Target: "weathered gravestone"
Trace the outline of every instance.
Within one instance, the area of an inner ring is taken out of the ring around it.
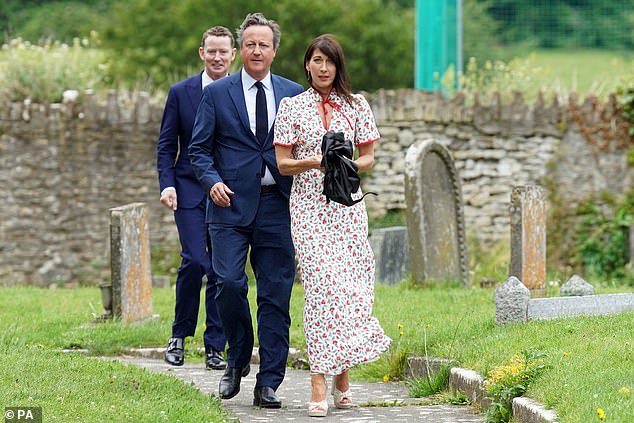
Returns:
[[[369,239],[370,244],[375,256],[375,273],[377,283],[389,284],[390,285],[397,284],[403,279],[407,277],[409,262],[409,257],[407,249],[407,227],[398,226],[396,227],[391,227],[375,229]]]
[[[578,275],[574,275],[560,288],[559,292],[560,296],[579,296],[594,295],[594,287],[579,276]]]
[[[408,242],[410,255],[410,267],[415,283],[458,281],[467,286],[470,286],[461,186],[455,166],[446,148],[432,140],[424,140],[414,143],[407,151],[405,161],[405,190],[407,209]]]
[[[514,276],[523,282],[534,296],[544,296],[546,283],[546,211],[544,190],[538,186],[520,186],[514,188],[511,195],[510,216],[511,229],[510,262],[509,276]]]
[[[110,209],[111,274],[112,282],[112,304],[114,317],[128,323],[145,320],[152,317],[152,280],[151,275],[148,207],[143,203],[133,203],[124,206]]]

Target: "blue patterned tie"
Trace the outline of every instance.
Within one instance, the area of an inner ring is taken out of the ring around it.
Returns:
[[[268,134],[268,116],[266,96],[265,94],[264,87],[261,81],[257,81],[255,84],[257,88],[256,103],[256,137],[262,145],[264,143]]]

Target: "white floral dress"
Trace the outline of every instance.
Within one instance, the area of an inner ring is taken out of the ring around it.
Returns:
[[[368,220],[364,201],[349,207],[333,202],[327,203],[323,192],[323,173],[317,168],[295,175],[290,198],[291,231],[299,263],[305,296],[304,325],[309,362],[312,372],[336,375],[357,364],[376,360],[393,342],[385,335],[376,318],[371,315],[374,299],[375,266],[373,253],[368,242]],[[293,159],[304,159],[321,153],[321,142],[326,131],[318,110],[322,98],[318,92],[311,88],[295,97],[282,99],[276,118],[274,144],[293,146],[292,155]],[[362,95],[354,95],[353,106],[331,91],[328,100],[334,110],[328,130],[345,133],[345,138],[353,141],[356,146],[376,141],[380,138],[369,104]],[[360,190],[351,196],[357,200],[363,195]]]

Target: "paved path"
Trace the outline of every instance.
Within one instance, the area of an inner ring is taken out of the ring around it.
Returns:
[[[335,409],[329,394],[329,412],[326,418],[311,418],[307,416],[306,406],[310,392],[310,377],[308,371],[288,369],[284,381],[276,392],[282,401],[282,409],[276,410],[260,409],[252,406],[253,396],[252,392],[258,367],[252,364],[250,374],[242,380],[240,393],[234,399],[223,401],[224,407],[242,422],[305,422],[310,421],[314,423],[331,422],[361,422],[366,423],[383,422],[478,423],[486,421],[484,415],[467,406],[421,405],[420,399],[407,398],[407,388],[401,384],[393,383],[369,383],[351,381],[351,387],[354,402],[361,405],[352,409],[344,410]],[[162,360],[119,356],[118,360],[154,371],[170,374],[188,383],[192,383],[203,392],[217,394],[218,383],[223,371],[206,371],[202,363],[185,364],[181,367],[174,367],[167,364]],[[401,404],[398,406],[369,406],[369,404]]]

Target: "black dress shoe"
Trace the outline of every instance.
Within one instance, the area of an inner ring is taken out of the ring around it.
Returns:
[[[225,399],[230,399],[234,397],[239,393],[240,389],[240,384],[241,378],[247,376],[250,371],[250,367],[248,364],[244,367],[240,368],[233,368],[229,367],[226,369],[224,374],[221,378],[219,384],[219,394],[220,398]]]
[[[223,370],[228,366],[222,355],[219,351],[217,351],[211,347],[206,346],[205,349],[206,354],[205,361],[206,369]]]
[[[281,408],[281,401],[276,395],[275,391],[271,387],[267,386],[262,386],[254,388],[254,396],[253,405],[263,408],[277,409]]]
[[[166,362],[174,366],[182,366],[184,363],[184,338],[169,338],[164,357]]]

